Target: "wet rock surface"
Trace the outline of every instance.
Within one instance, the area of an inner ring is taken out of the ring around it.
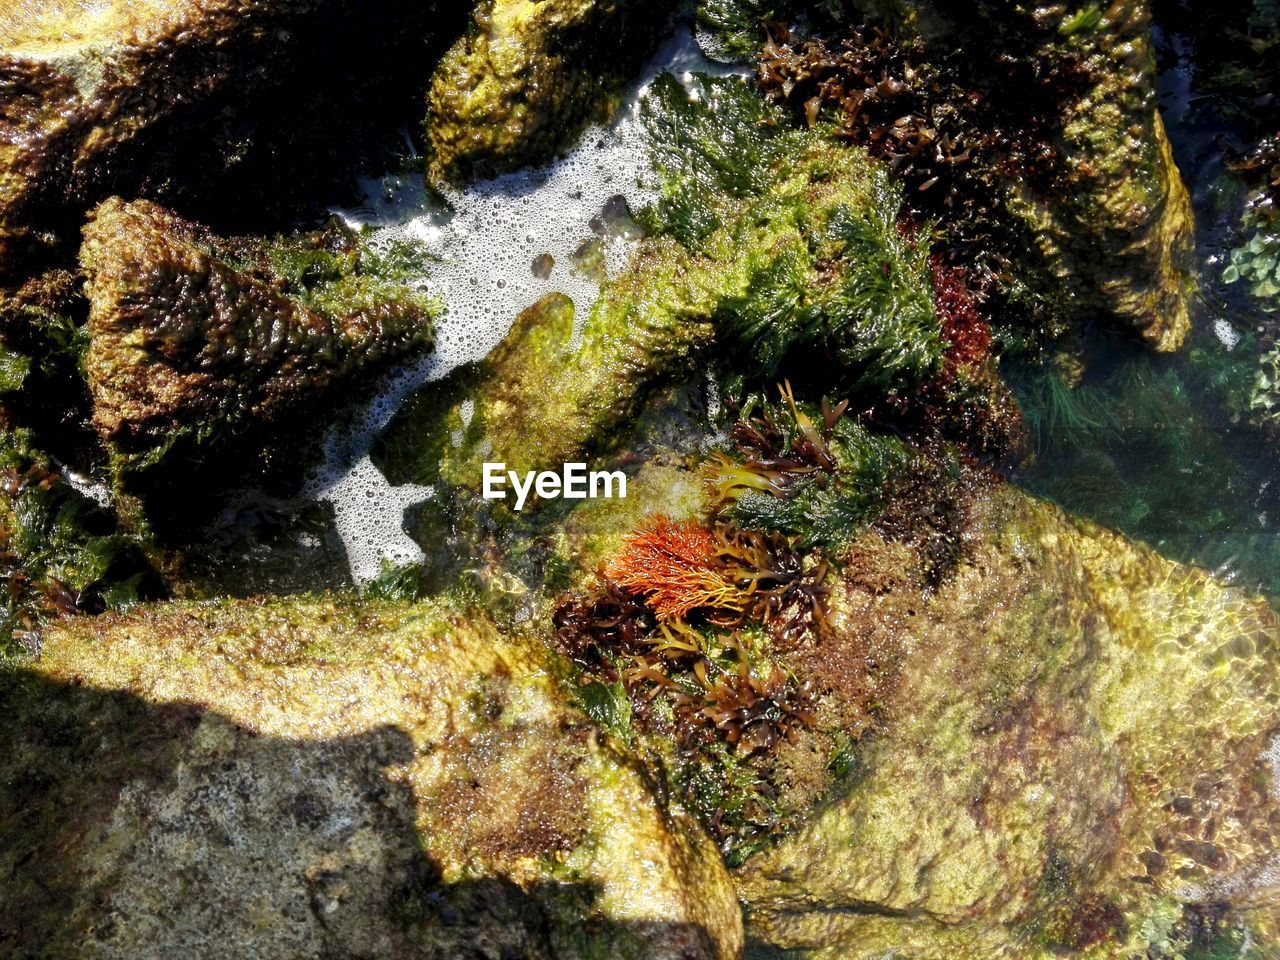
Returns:
[[[5,741],[15,745],[3,764],[6,885],[0,899],[0,944],[14,957],[299,956],[733,957],[741,947],[738,905],[717,855],[684,818],[662,811],[638,769],[565,702],[538,647],[502,637],[480,619],[426,607],[286,601],[162,607],[49,636],[38,668],[5,677]]]
[[[1058,147],[1064,181],[1051,197],[1037,197],[1023,185],[1010,184],[1009,208],[1030,226],[1051,270],[1080,301],[1079,308],[1103,311],[1159,351],[1176,351],[1186,339],[1195,284],[1193,277],[1194,223],[1190,197],[1176,164],[1157,106],[1150,31],[1150,7],[1144,0],[1109,5],[1096,21],[1091,14],[1045,6],[1031,17],[1036,29],[1051,38],[1034,53],[1077,75],[1080,95],[1064,100]],[[1026,42],[1027,27],[1011,16],[1007,21],[1016,41]],[[998,23],[1006,15],[986,13]]]
[[[625,85],[667,31],[669,17],[677,5],[672,0],[650,3],[622,0],[486,0],[478,6],[472,27],[444,58],[434,76],[428,100],[427,135],[431,146],[433,176],[451,182],[490,176],[547,160],[571,143],[588,122],[603,122],[612,115]]]
[[[258,242],[238,247],[148,201],[127,204],[117,199],[101,204],[86,230],[82,258],[90,306],[86,371],[93,402],[93,425],[116,456],[116,478],[172,460],[194,469],[248,434],[276,431],[280,440],[301,429],[338,387],[350,389],[396,362],[427,350],[433,341],[432,305],[423,295],[379,278],[364,269],[352,237],[264,250]],[[285,264],[293,268],[292,278],[282,275]]]
[[[248,0],[155,0],[93,4],[72,0],[44,4],[14,0],[0,7],[0,275],[11,273],[27,257],[73,248],[82,213],[114,192],[183,195],[192,207],[222,215],[237,211],[242,222],[305,205],[305,189],[326,181],[369,133],[369,120],[395,112],[389,105],[413,100],[413,82],[397,64],[396,53],[421,50],[436,29],[447,44],[463,13],[388,0],[366,5],[337,0],[291,0],[283,3]],[[212,185],[245,203],[208,202]]]
[[[853,773],[793,836],[749,862],[738,874],[740,893],[749,905],[748,956],[879,957],[887,953],[915,957],[1161,956],[1188,947],[1267,942],[1274,920],[1254,909],[1274,901],[1280,796],[1274,770],[1277,723],[1276,620],[1265,604],[1005,487],[984,496],[966,533],[970,554],[932,597],[898,580],[845,575],[832,600],[835,643],[861,643],[895,671],[879,720],[859,747]],[[874,534],[853,548],[849,571],[877,569],[870,559],[886,549]],[[1202,941],[1190,931],[1205,910],[1231,918]],[[820,685],[834,686],[821,665],[828,655],[802,675]]]
[[[0,611],[18,646],[0,645],[0,953],[16,957],[509,957],[1182,960],[1263,955],[1280,936],[1280,691],[1275,613],[1252,594],[1016,491],[996,471],[1029,452],[1006,375],[1058,349],[1073,382],[1049,393],[1036,436],[1118,430],[1118,419],[1087,406],[1087,365],[1058,341],[1095,322],[1160,352],[1178,349],[1189,327],[1192,213],[1155,103],[1147,5],[876,4],[874,25],[854,24],[854,5],[706,1],[693,14],[726,58],[764,53],[758,77],[692,74],[690,47],[635,106],[638,183],[618,185],[573,256],[532,249],[522,265],[547,282],[572,270],[574,298],[555,291],[527,308],[486,358],[366,413],[392,419],[363,468],[405,485],[395,535],[415,537],[424,559],[346,593],[337,507],[289,502],[331,416],[442,342],[455,363],[475,329],[450,328],[436,239],[465,218],[462,183],[551,158],[608,116],[667,26],[672,5],[610,0],[496,0],[455,6],[335,0],[0,3],[0,271],[16,274],[0,297]],[[299,182],[304,211],[226,188],[270,168],[263,196],[299,170],[348,163],[365,123],[396,140],[398,106],[365,110],[371,91],[394,91],[415,132],[355,228],[315,225],[330,195]],[[555,504],[523,516],[478,501],[484,462],[526,472],[582,458],[628,472],[629,499]],[[973,160],[945,121],[967,99],[1000,94],[998,148],[974,165],[988,192],[975,206],[924,161],[957,168]],[[410,222],[384,226],[411,180],[423,207]],[[988,220],[1022,243],[978,257]],[[212,491],[232,505],[185,530]],[[1247,279],[1274,271],[1274,250],[1260,244]],[[237,596],[328,588],[329,594],[233,600]],[[91,205],[78,269],[68,253]],[[502,183],[535,192],[545,171]],[[1182,409],[1148,399],[1161,422]],[[955,242],[966,215],[983,228]],[[511,295],[489,320],[511,321]]]

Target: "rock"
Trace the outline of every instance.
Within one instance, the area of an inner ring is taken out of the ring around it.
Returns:
[[[428,100],[427,135],[432,153],[432,174],[437,179],[457,182],[504,173],[524,165],[546,161],[573,142],[588,122],[603,122],[613,114],[625,85],[666,31],[674,2],[642,3],[635,0],[484,0],[477,9],[472,29],[452,47],[435,72]]]
[[[189,957],[412,956],[731,958],[741,954],[741,912],[715,848],[682,816],[663,811],[636,765],[565,701],[540,648],[501,635],[478,615],[434,607],[328,600],[295,600],[154,606],[132,615],[66,623],[48,633],[41,659],[27,671],[4,676],[6,757],[1,763],[0,943],[6,956]]]
[[[1043,958],[1063,955],[1172,957],[1197,948],[1237,952],[1248,941],[1260,945],[1274,928],[1280,842],[1280,729],[1276,618],[1264,602],[998,484],[977,504],[960,564],[931,596],[909,582],[902,552],[870,533],[850,557],[845,578],[832,599],[834,632],[896,670],[896,678],[877,691],[879,723],[858,745],[850,773],[799,831],[747,863],[737,879],[749,907],[748,956],[950,958],[960,956]],[[838,639],[796,675],[823,685],[821,660],[843,663]]]
[[[271,435],[282,441],[296,441],[324,407],[393,364],[430,347],[434,338],[433,305],[422,294],[378,274],[379,267],[354,236],[340,233],[269,243],[226,241],[148,201],[102,203],[86,229],[81,257],[90,303],[86,374],[93,401],[94,426],[111,451],[117,481],[163,464],[200,469],[218,467],[217,458],[248,437]]]
[[[160,194],[187,184],[192,202],[222,214],[232,207],[251,217],[274,205],[288,206],[332,164],[349,177],[350,146],[362,137],[368,146],[368,120],[386,115],[413,87],[397,92],[410,50],[419,58],[430,24],[448,38],[454,15],[432,3],[335,0],[153,0],[89,4],[76,0],[34,4],[19,0],[0,1],[0,268],[14,272],[27,254],[74,241],[83,211],[115,192]]]
[[[503,342],[479,365],[425,391],[397,418],[383,444],[396,480],[480,488],[483,462],[505,462],[510,470],[548,469],[617,447],[656,385],[690,377],[712,346],[764,383],[772,383],[784,359],[822,351],[836,358],[830,369],[842,389],[872,398],[909,388],[937,372],[942,351],[926,262],[927,247],[904,238],[895,224],[901,197],[861,150],[835,146],[814,133],[789,131],[741,78],[694,78],[694,95],[669,74],[654,82],[644,107],[663,184],[660,200],[641,216],[649,228],[623,269],[605,278],[590,313],[575,326],[576,303],[553,293],[521,314]]]
[[[1046,5],[1031,11],[998,2],[953,5],[945,0],[936,4],[954,28],[939,39],[940,55],[955,49],[955,29],[961,30],[971,51],[990,67],[1006,57],[1040,64],[1036,71],[1061,85],[1055,96],[1059,115],[1048,119],[1056,134],[1058,181],[1043,193],[1020,177],[1004,183],[1008,210],[1029,228],[1052,276],[1064,287],[1062,301],[1075,317],[1105,316],[1162,352],[1179,349],[1190,327],[1189,307],[1194,291],[1194,220],[1189,196],[1175,162],[1157,106],[1149,8],[1146,0],[1123,0],[1100,9]],[[998,69],[991,76],[992,95],[1006,96]],[[997,55],[976,53],[993,46]]]
[[[945,249],[958,254],[998,292],[994,308],[1049,336],[1067,325],[1108,323],[1164,351],[1176,350],[1188,332],[1193,280],[1194,227],[1189,196],[1178,172],[1157,106],[1149,10],[1145,0],[1125,0],[1105,6],[1023,5],[991,0],[974,4],[938,0],[825,4],[814,35],[779,27],[766,42],[758,26],[763,5],[755,0],[705,0],[700,22],[710,30],[710,43],[763,50],[757,71],[766,94],[812,125],[822,118],[842,124],[846,137],[864,145],[905,181],[916,218],[941,220]]]

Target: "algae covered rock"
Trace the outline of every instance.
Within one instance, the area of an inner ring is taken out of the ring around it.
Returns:
[[[903,178],[916,216],[941,220],[944,246],[1009,304],[1010,320],[1046,329],[1101,320],[1164,351],[1177,350],[1189,329],[1194,227],[1189,195],[1179,175],[1158,109],[1148,10],[1145,0],[1086,7],[1043,5],[1033,8],[997,1],[975,4],[939,0],[921,3],[859,3],[868,25],[848,10],[842,23],[819,17],[819,36],[778,25],[760,41],[759,79],[770,98],[789,103],[811,126],[830,119]],[[709,4],[742,15],[753,3]]]
[[[1056,88],[1056,115],[1052,117],[1057,172],[1048,191],[1041,192],[1025,179],[1006,182],[1008,210],[1030,228],[1051,274],[1064,286],[1069,309],[1076,315],[1100,312],[1162,352],[1179,348],[1190,326],[1189,308],[1193,291],[1194,221],[1189,194],[1182,180],[1158,110],[1150,32],[1150,9],[1146,0],[1129,0],[1104,7],[1075,8],[1051,5],[1030,10],[999,2],[936,6],[964,31],[967,43],[995,44],[999,55],[979,54],[986,63],[1023,59]],[[1000,89],[998,69],[992,77],[992,96],[1009,96]]]
[[[999,485],[976,507],[967,556],[934,595],[865,576],[869,562],[853,558],[832,603],[836,635],[862,636],[875,649],[877,636],[897,633],[896,679],[881,700],[878,728],[858,745],[846,780],[799,831],[749,862],[740,872],[740,892],[749,905],[748,955],[851,958],[1050,957],[1206,956],[1263,945],[1277,891],[1274,864],[1280,837],[1280,791],[1274,759],[1280,729],[1276,618],[1265,603]]]
[[[147,201],[125,203],[115,198],[102,204],[86,229],[82,257],[90,304],[85,372],[93,398],[93,426],[114,454],[116,479],[166,463],[208,468],[216,456],[252,436],[295,442],[323,407],[390,366],[430,347],[434,334],[431,305],[421,293],[381,276],[354,236],[343,234],[269,244],[222,242],[205,230]]]
[[[432,151],[432,171],[437,178],[454,181],[490,176],[549,159],[571,143],[588,122],[603,122],[613,114],[625,85],[665,32],[674,2],[643,3],[638,0],[484,0],[476,10],[474,25],[445,56],[434,75],[428,101],[427,135]]]
[[[4,884],[0,886],[0,944],[7,956],[250,957],[342,956],[732,958],[742,949],[740,909],[715,851],[682,817],[663,812],[638,769],[566,702],[539,648],[504,637],[476,614],[393,604],[300,600],[155,606],[137,614],[63,626],[49,633],[41,660],[28,671],[4,676],[6,758],[2,763]]]
[[[1084,306],[1102,308],[1158,350],[1171,351],[1180,347],[1190,326],[1189,306],[1193,291],[1194,222],[1190,198],[1179,172],[1155,100],[1154,77],[1150,64],[1149,15],[1144,3],[1110,7],[1107,21],[1097,28],[1097,39],[1083,46],[1085,68],[1096,72],[1096,81],[1062,116],[1063,160],[1071,172],[1060,196],[1046,203],[1015,192],[1010,207],[1036,228],[1041,248],[1071,291],[1081,293]],[[1072,24],[1059,24],[1060,33]]]
[[[821,355],[838,388],[869,400],[906,391],[938,372],[943,348],[927,266],[928,242],[898,229],[901,195],[859,149],[845,149],[812,132],[793,130],[739,78],[692,77],[689,88],[668,74],[654,82],[641,106],[660,183],[649,207],[636,216],[648,228],[624,268],[602,282],[598,298],[585,318],[571,299],[554,293],[524,312],[498,348],[484,362],[442,385],[431,385],[392,425],[380,453],[398,477],[478,489],[483,462],[503,461],[513,470],[542,469],[614,448],[656,385],[686,379],[714,359],[754,383],[769,383]]]
[[[411,50],[420,57],[423,42],[437,29],[447,38],[455,16],[459,25],[465,10],[395,0],[355,3],[345,0],[112,0],[108,2],[7,0],[0,4],[0,263],[6,273],[17,267],[23,255],[73,241],[83,211],[111,194],[144,188],[150,196],[176,189],[220,215],[233,207],[251,218],[276,203],[286,209],[306,193],[302,187],[329,181],[376,118],[384,118],[415,90],[404,77]]]

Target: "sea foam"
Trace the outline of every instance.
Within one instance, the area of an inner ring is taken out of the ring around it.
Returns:
[[[575,254],[600,232],[591,225],[622,198],[634,211],[652,200],[656,186],[639,107],[649,86],[663,72],[689,83],[695,72],[722,75],[742,70],[715,64],[702,56],[691,33],[684,29],[666,42],[642,74],[613,123],[588,129],[576,149],[557,162],[434,196],[419,176],[395,176],[360,181],[366,200],[359,208],[333,210],[352,227],[363,229],[374,248],[405,244],[420,248],[429,264],[415,285],[443,305],[435,353],[394,376],[371,403],[327,437],[323,465],[308,482],[304,495],[331,503],[354,581],[367,583],[385,568],[422,561],[423,552],[404,530],[405,510],[432,497],[432,487],[391,485],[371,460],[368,452],[402,404],[427,382],[442,378],[461,365],[483,359],[505,336],[517,316],[551,291],[571,297],[579,322],[588,315],[599,294],[599,277],[574,269]],[[637,241],[624,232],[609,234],[603,241],[605,275],[616,273],[627,261]],[[547,254],[555,261],[549,276],[533,270],[534,259]]]

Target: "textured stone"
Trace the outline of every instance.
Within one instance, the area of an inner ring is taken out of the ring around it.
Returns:
[[[102,203],[87,228],[81,257],[90,303],[86,373],[94,404],[94,426],[116,456],[117,473],[153,466],[175,455],[188,465],[225,450],[237,436],[315,421],[317,402],[332,399],[335,388],[369,376],[433,343],[434,329],[429,301],[411,290],[371,274],[353,237],[330,238],[330,248],[296,241],[275,250],[256,243],[238,247],[146,200],[127,204],[115,199]],[[281,269],[289,259],[303,262],[287,277]]]
[[[617,105],[623,86],[652,50],[665,30],[673,2],[642,3],[635,0],[484,0],[477,9],[472,29],[451,49],[435,72],[428,102],[427,134],[432,150],[432,169],[436,178],[455,181],[493,175],[547,159],[571,143],[589,121],[606,121]]]
[[[432,607],[332,601],[276,601],[152,607],[135,615],[68,624],[49,633],[40,662],[5,679],[4,739],[12,747],[1,762],[0,949],[11,957],[458,957],[462,956],[732,958],[742,949],[740,909],[715,850],[685,818],[663,812],[638,768],[568,704],[538,648],[502,636],[484,621]]]
[[[1047,957],[1084,951],[1091,957],[1171,956],[1194,945],[1195,919],[1218,909],[1232,924],[1255,923],[1255,940],[1268,929],[1265,908],[1280,892],[1280,801],[1275,760],[1280,731],[1276,617],[1263,602],[1005,487],[995,487],[984,499],[967,534],[974,549],[932,597],[901,581],[864,581],[851,572],[833,599],[837,635],[857,636],[873,648],[896,648],[897,680],[881,697],[882,723],[858,748],[856,772],[798,833],[744,866],[740,879],[757,956],[782,948],[797,957]]]
[[[163,192],[179,182],[196,185],[188,194],[198,200],[220,185],[228,188],[210,207],[224,211],[257,183],[262,189],[246,200],[247,214],[308,179],[345,145],[346,126],[356,129],[396,95],[377,85],[387,77],[394,86],[398,52],[421,45],[430,32],[427,22],[447,33],[453,16],[429,3],[339,0],[112,0],[3,0],[0,4],[0,275],[14,270],[27,254],[73,242],[83,211],[115,192]],[[359,110],[350,110],[363,96],[371,102]]]

